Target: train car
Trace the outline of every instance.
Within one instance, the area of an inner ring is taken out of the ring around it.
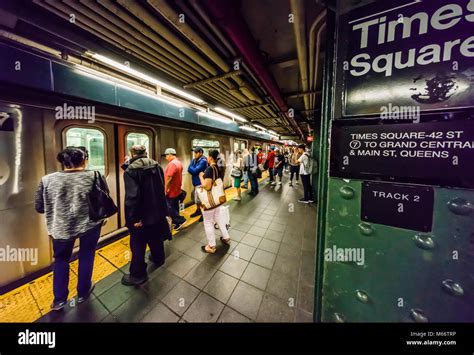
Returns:
[[[206,155],[210,149],[217,149],[223,154],[227,166],[224,181],[225,188],[231,186],[232,181],[230,173],[234,151],[271,143],[254,139],[204,131],[198,128],[180,127],[178,123],[173,125],[159,118],[132,113],[120,116],[105,107],[96,106],[96,113],[93,122],[72,119],[62,120],[57,119],[56,102],[43,98],[40,103],[26,104],[20,100],[14,101],[0,101],[0,112],[2,116],[11,118],[11,132],[6,125],[0,132],[0,216],[3,244],[26,253],[31,250],[37,250],[37,262],[5,263],[0,274],[0,288],[7,290],[27,281],[32,277],[48,271],[52,261],[52,246],[46,230],[44,216],[37,213],[34,208],[35,191],[42,176],[60,170],[61,166],[56,159],[57,153],[67,146],[85,146],[89,152],[89,169],[99,171],[105,176],[113,198],[119,207],[119,213],[109,219],[103,228],[100,243],[104,244],[126,234],[123,199],[124,193],[123,172],[120,168],[129,149],[134,144],[144,144],[148,149],[150,157],[160,162],[163,168],[168,164],[161,155],[167,147],[174,147],[184,166],[182,188],[188,192],[184,205],[192,204],[192,186],[191,177],[186,169],[192,158],[192,149],[197,146],[202,147]],[[70,106],[79,103],[71,101]]]

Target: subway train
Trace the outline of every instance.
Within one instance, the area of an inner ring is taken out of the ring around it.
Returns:
[[[90,120],[66,119],[58,119],[57,108],[64,105],[84,104],[73,101],[36,95],[34,99],[22,95],[20,100],[11,98],[0,101],[0,203],[1,246],[7,246],[4,252],[8,258],[8,249],[37,252],[37,262],[20,262],[4,263],[0,275],[0,294],[9,290],[48,270],[52,261],[52,245],[48,236],[43,215],[36,213],[34,206],[34,198],[36,190],[42,176],[63,169],[56,159],[58,151],[67,146],[86,146],[89,152],[89,169],[99,170],[106,178],[113,198],[119,208],[119,213],[108,219],[103,229],[99,245],[103,245],[126,234],[123,200],[124,195],[123,174],[121,167],[129,148],[134,144],[142,144],[147,146],[150,157],[161,162],[163,169],[166,165],[166,160],[160,156],[167,147],[174,147],[184,166],[182,188],[188,192],[185,204],[191,204],[192,188],[191,176],[187,172],[187,168],[192,158],[192,149],[197,146],[202,147],[206,155],[210,149],[217,149],[224,155],[227,166],[232,165],[232,153],[236,150],[260,145],[265,151],[275,144],[270,141],[250,139],[244,135],[239,137],[222,134],[217,129],[213,132],[201,130],[181,122],[177,123],[154,116],[148,116],[131,111],[124,117],[125,110],[121,109],[120,114],[109,107],[94,106],[94,118]],[[227,188],[231,185],[230,169],[226,168],[224,183]]]

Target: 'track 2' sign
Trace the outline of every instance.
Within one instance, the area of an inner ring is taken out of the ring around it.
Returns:
[[[384,0],[353,10],[341,18],[340,38],[338,52],[339,64],[343,70],[343,83],[345,102],[344,116],[354,115],[380,113],[380,107],[390,102],[396,105],[416,105],[425,110],[472,106],[474,102],[474,31],[474,0],[434,0],[412,1],[388,1]]]

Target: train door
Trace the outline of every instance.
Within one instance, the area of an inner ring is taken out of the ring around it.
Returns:
[[[233,152],[240,150],[242,153],[244,150],[244,149],[248,148],[248,144],[247,140],[235,139],[234,140]]]
[[[98,171],[105,177],[111,193],[111,197],[118,203],[118,197],[116,179],[115,141],[113,124],[95,121],[94,123],[80,124],[68,124],[64,121],[59,121],[56,125],[55,129],[56,133],[61,135],[61,147],[64,148],[68,146],[82,146],[87,148],[89,154],[88,169]],[[118,214],[108,219],[101,232],[102,236],[115,231],[118,227]]]
[[[118,161],[117,165],[119,180],[120,212],[120,225],[125,227],[124,202],[123,204],[125,194],[123,176],[123,169],[120,168],[125,159],[125,157],[130,155],[129,150],[134,145],[144,145],[146,148],[150,158],[157,160],[154,153],[155,152],[153,142],[153,133],[152,129],[144,127],[127,125],[118,125],[117,133]]]

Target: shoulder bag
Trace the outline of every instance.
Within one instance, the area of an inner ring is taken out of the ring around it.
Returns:
[[[99,221],[109,217],[117,213],[118,209],[113,200],[110,196],[109,190],[106,183],[104,179],[98,171],[94,171],[94,179],[93,183],[92,188],[88,195],[89,217],[91,221]]]
[[[201,206],[204,210],[208,210],[213,209],[225,203],[226,201],[226,196],[224,191],[223,180],[219,177],[217,168],[214,164],[213,166],[211,166],[213,174],[212,182],[212,186],[210,190],[206,190],[203,186],[199,186],[196,190],[198,198],[201,202]]]

